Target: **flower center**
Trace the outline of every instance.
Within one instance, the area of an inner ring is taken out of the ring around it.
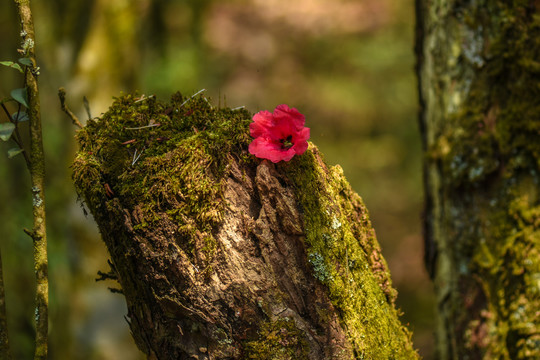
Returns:
[[[281,147],[281,148],[286,150],[292,147],[293,146],[292,139],[292,135],[289,135],[288,137],[284,139],[280,139]]]

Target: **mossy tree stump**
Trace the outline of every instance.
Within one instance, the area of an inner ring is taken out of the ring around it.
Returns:
[[[417,359],[408,331],[401,325],[394,305],[395,292],[366,210],[359,196],[352,191],[339,166],[327,167],[312,143],[306,153],[287,162],[275,164],[257,159],[247,153],[251,116],[246,110],[215,109],[203,97],[185,98],[177,93],[167,105],[152,98],[125,96],[118,99],[101,119],[90,121],[77,135],[80,147],[73,165],[73,176],[77,189],[96,220],[111,257],[111,276],[118,280],[128,306],[127,318],[137,346],[152,359]]]

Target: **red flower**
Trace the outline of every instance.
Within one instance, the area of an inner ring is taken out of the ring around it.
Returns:
[[[249,146],[249,152],[257,157],[269,160],[276,163],[282,160],[288,161],[295,155],[304,153],[308,147],[307,141],[310,136],[310,129],[305,127],[305,117],[295,108],[289,108],[287,105],[283,104],[276,107],[273,114],[268,111],[261,111],[253,116],[253,123],[250,124],[250,134],[254,139]]]

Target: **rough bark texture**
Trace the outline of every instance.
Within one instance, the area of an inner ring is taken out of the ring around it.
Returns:
[[[5,360],[11,360],[12,358],[10,349],[8,332],[7,323],[7,319],[5,301],[5,290],[3,278],[3,270],[2,266],[1,253],[0,256],[0,359]]]
[[[539,195],[540,145],[540,17],[538,1],[439,1],[417,0],[417,49],[420,101],[422,109],[420,120],[425,149],[426,233],[426,262],[436,287],[439,316],[437,338],[440,359],[540,359],[540,199]]]
[[[120,98],[100,120],[91,122],[77,135],[81,146],[73,167],[75,184],[98,224],[111,256],[113,269],[109,275],[117,278],[127,302],[130,327],[138,347],[153,359],[405,359],[416,358],[408,332],[399,321],[388,271],[362,201],[350,188],[339,167],[327,167],[314,146],[289,162],[276,164],[255,159],[245,151],[249,142],[248,127],[251,117],[245,110],[214,109],[201,97],[186,99],[177,93],[169,105],[147,98],[133,99],[132,95]]]

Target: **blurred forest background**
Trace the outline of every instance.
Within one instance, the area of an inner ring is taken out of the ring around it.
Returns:
[[[413,51],[414,5],[412,0],[229,0],[43,0],[32,2],[35,21],[47,171],[47,199],[50,266],[50,359],[142,359],[129,334],[123,297],[106,290],[113,283],[95,282],[98,270],[107,271],[107,253],[91,217],[85,218],[70,178],[70,166],[75,150],[74,136],[76,129],[60,110],[57,91],[60,86],[66,87],[68,103],[81,119],[86,119],[82,98],[88,97],[92,116],[99,116],[121,92],[137,91],[166,100],[176,90],[187,96],[204,88],[215,105],[235,107],[244,106],[253,113],[284,103],[299,109],[306,117],[314,141],[330,164],[340,164],[353,187],[365,200],[399,294],[398,303],[404,313],[402,319],[413,331],[415,345],[425,359],[433,359],[434,302],[431,285],[422,264],[421,211],[422,207],[421,146],[417,123],[417,101]],[[11,345],[16,359],[31,359],[33,355],[34,282],[31,239],[21,229],[31,226],[31,204],[28,175],[22,158],[7,159],[7,151],[13,144],[2,143],[0,157],[0,243],[4,264]],[[3,0],[0,4],[0,60],[16,60],[20,29],[13,1]],[[0,98],[7,97],[12,89],[23,86],[20,74],[12,69],[0,67]]]

